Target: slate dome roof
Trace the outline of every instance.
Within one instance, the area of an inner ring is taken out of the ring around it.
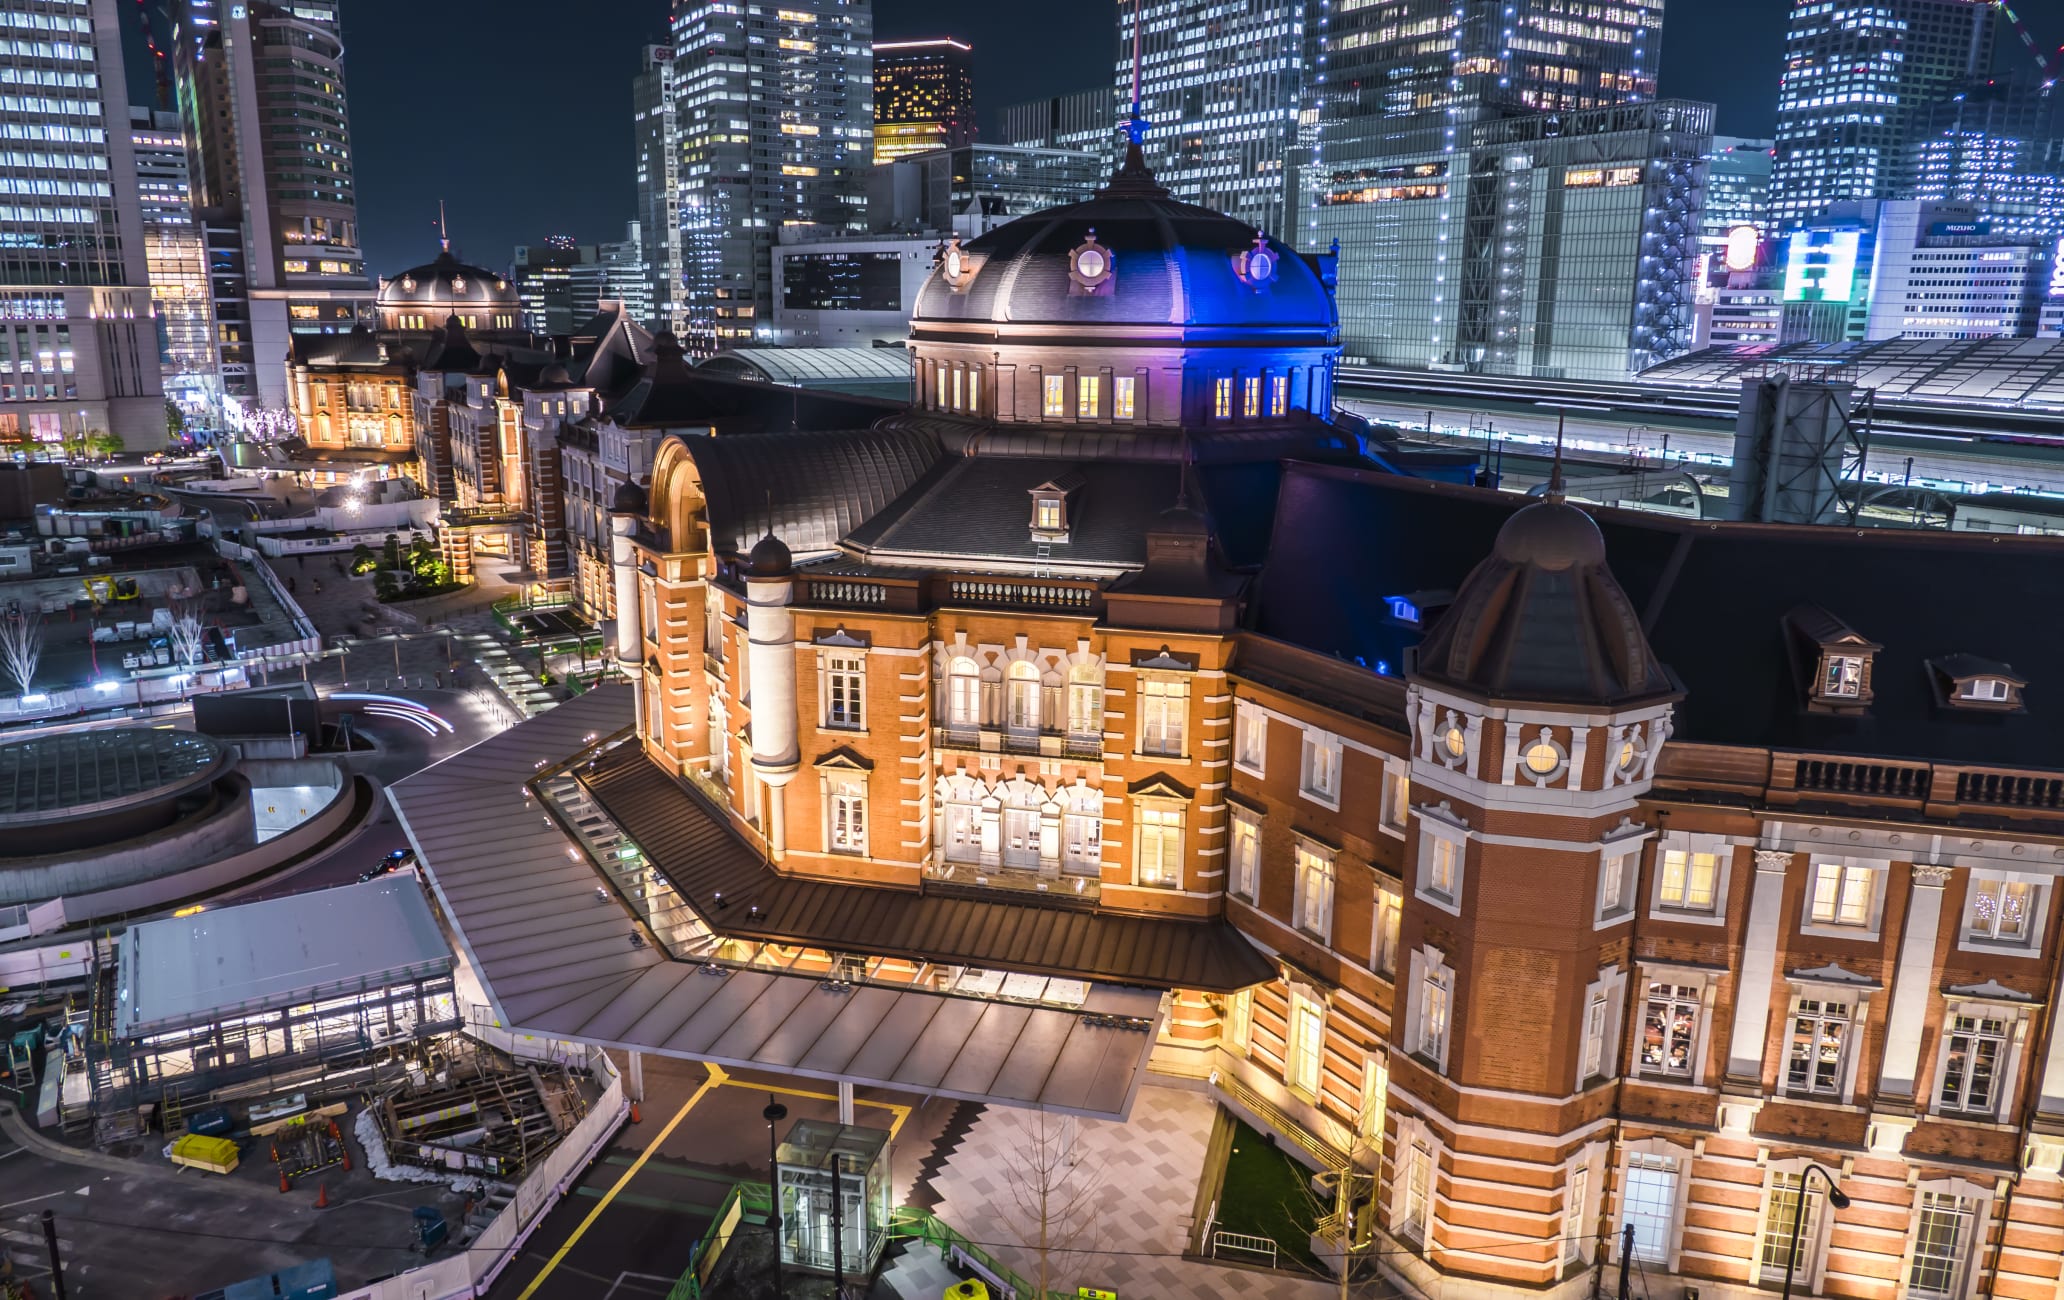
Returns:
[[[924,337],[926,322],[1054,323],[1115,326],[1179,326],[1237,333],[1265,327],[1276,342],[1292,341],[1284,333],[1308,332],[1329,343],[1337,337],[1337,309],[1317,270],[1294,250],[1233,217],[1171,198],[1146,169],[1134,145],[1124,166],[1098,195],[1084,202],[1030,214],[959,246],[969,270],[957,285],[947,277],[944,255],[917,295],[912,318],[913,337]],[[1109,292],[1084,293],[1071,273],[1073,255],[1093,238],[1110,258]],[[1259,280],[1243,274],[1246,258],[1259,249],[1268,253],[1269,274]]]
[[[445,250],[431,263],[415,267],[382,281],[377,298],[380,308],[423,307],[434,311],[462,307],[518,307],[517,287],[502,274],[460,262]]]

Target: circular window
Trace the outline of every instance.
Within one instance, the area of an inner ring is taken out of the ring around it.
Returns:
[[[952,281],[960,280],[965,269],[965,262],[960,248],[956,246],[947,250],[943,259],[943,268],[946,278]]]
[[[1526,751],[1524,757],[1526,765],[1531,772],[1544,776],[1552,773],[1561,765],[1562,757],[1560,750],[1550,741],[1544,739],[1535,742]]]
[[[416,280],[411,276],[404,276],[401,281],[401,286],[405,292],[413,292],[416,288]]]
[[[1271,254],[1263,249],[1257,249],[1248,254],[1247,265],[1248,276],[1252,280],[1258,282],[1267,280],[1273,272],[1274,260]]]
[[[1616,759],[1617,767],[1623,771],[1632,769],[1636,764],[1640,756],[1640,751],[1635,741],[1630,738],[1623,741]]]
[[[1444,745],[1450,755],[1458,759],[1466,756],[1466,738],[1463,728],[1458,724],[1451,723],[1444,736]]]
[[[463,294],[466,290],[467,284],[465,276],[455,275],[451,281],[453,292]]]
[[[1107,257],[1101,249],[1093,248],[1084,248],[1078,252],[1076,260],[1076,270],[1083,279],[1094,280],[1104,275],[1108,265]]]

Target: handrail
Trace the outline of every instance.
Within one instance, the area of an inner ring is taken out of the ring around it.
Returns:
[[[923,1241],[939,1249],[942,1256],[949,1256],[956,1252],[976,1265],[1006,1291],[1002,1300],[1073,1300],[1062,1292],[1049,1290],[1042,1299],[1036,1288],[992,1255],[945,1224],[929,1211],[915,1207],[906,1206],[892,1210],[885,1234],[892,1240],[899,1237]]]
[[[722,1253],[734,1235],[731,1231],[734,1208],[741,1213],[749,1209],[766,1214],[771,1220],[772,1200],[768,1189],[759,1183],[734,1183],[718,1206],[709,1228],[693,1248],[689,1265],[667,1294],[666,1300],[700,1300],[704,1295],[704,1281],[720,1261]]]
[[[1215,1086],[1260,1118],[1280,1134],[1285,1135],[1331,1171],[1341,1172],[1350,1166],[1347,1157],[1334,1147],[1309,1131],[1271,1102],[1230,1074],[1219,1072],[1213,1078]]]

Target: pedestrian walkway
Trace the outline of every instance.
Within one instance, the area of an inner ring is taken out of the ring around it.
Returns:
[[[1052,1223],[1055,1228],[1083,1227],[1070,1253],[1049,1252],[1049,1288],[1071,1295],[1079,1286],[1098,1287],[1121,1296],[1256,1297],[1286,1300],[1317,1300],[1338,1294],[1338,1285],[1292,1273],[1231,1268],[1184,1259],[1215,1106],[1208,1097],[1188,1090],[1143,1086],[1128,1122],[1047,1118],[1069,1145],[1069,1168],[1045,1180],[1059,1192],[1048,1204],[1087,1199],[1078,1225]],[[1039,1232],[1012,1185],[1035,1154],[1037,1116],[1013,1108],[987,1107],[929,1181],[939,1199],[936,1217],[966,1237],[983,1245],[1024,1278],[1037,1279],[1038,1253],[1022,1244]]]

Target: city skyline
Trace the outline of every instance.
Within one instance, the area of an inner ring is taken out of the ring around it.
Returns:
[[[514,246],[565,233],[585,244],[620,238],[636,207],[631,88],[644,44],[665,38],[667,6],[658,0],[584,12],[585,39],[552,45],[554,75],[483,79],[468,93],[468,108],[484,121],[479,140],[500,140],[499,147],[453,148],[450,135],[435,129],[438,95],[360,95],[352,104],[368,270],[385,274],[418,263],[435,250],[437,203],[444,199],[455,244],[469,259],[491,266],[505,266]],[[1111,0],[1057,0],[1039,6],[1040,22],[1027,31],[1018,5],[971,9],[925,0],[878,0],[873,7],[876,40],[952,34],[973,44],[980,139],[999,142],[999,112],[1014,103],[1096,86],[1114,28]],[[1718,132],[1739,136],[1768,136],[1775,122],[1786,0],[1748,0],[1725,11],[1678,4],[1667,10],[1658,93],[1716,103]],[[479,40],[464,12],[406,6],[401,0],[355,0],[342,8],[354,82],[370,86],[442,86],[448,49]],[[541,0],[511,0],[502,8],[510,45],[543,47],[560,15]],[[571,183],[532,187],[503,164],[512,147],[529,155],[590,160]],[[2022,14],[2045,49],[2064,41],[2064,12]],[[377,33],[405,20],[422,35],[411,41],[381,41]],[[145,103],[148,70],[131,76],[133,100]],[[1733,42],[1739,57],[1713,58],[1710,51]],[[2027,59],[2016,41],[2003,58]]]

